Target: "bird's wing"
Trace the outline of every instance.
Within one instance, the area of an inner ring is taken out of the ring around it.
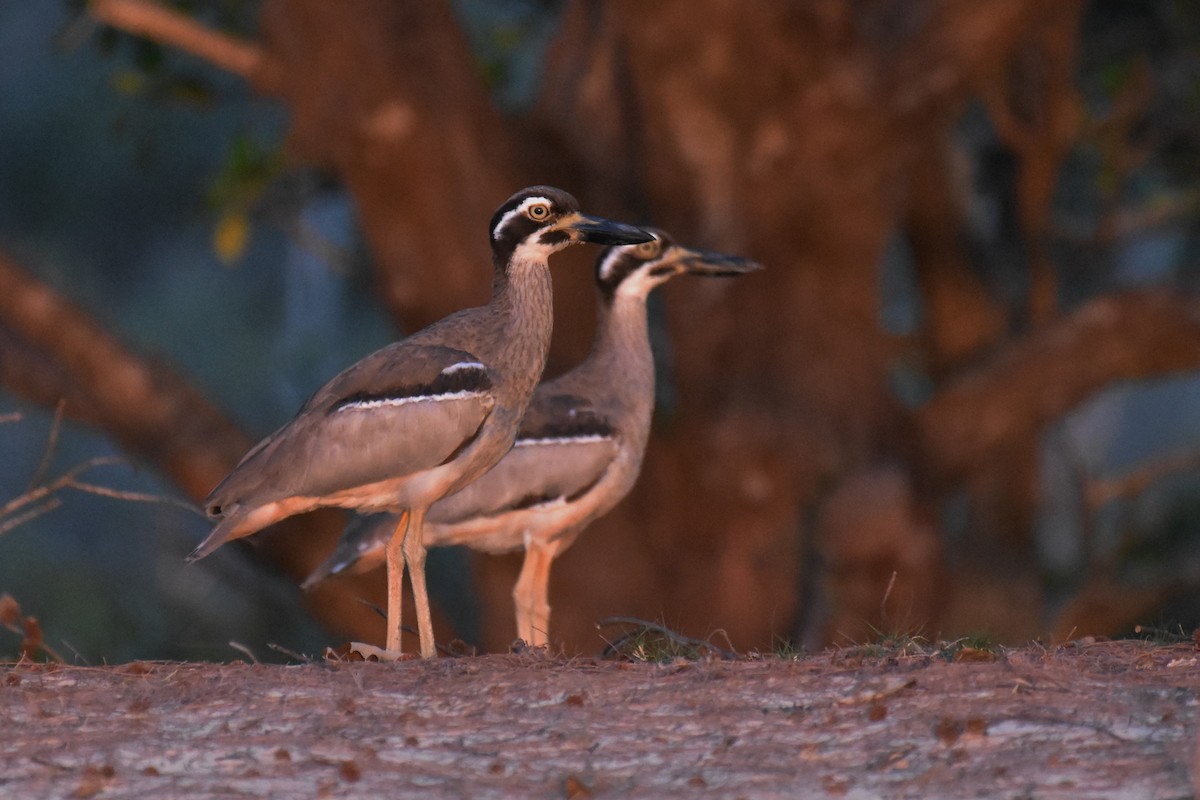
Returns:
[[[580,437],[585,436],[612,436],[615,432],[611,423],[594,405],[591,400],[581,395],[570,392],[547,390],[545,383],[536,391],[522,420],[518,438],[526,439]]]
[[[253,505],[289,497],[321,497],[435,467],[449,459],[475,437],[494,405],[490,392],[495,380],[492,371],[468,352],[447,347],[398,342],[372,354],[335,377],[308,401],[294,420],[258,445],[213,493],[207,504],[211,513],[220,514],[222,506]]]
[[[388,345],[354,364],[335,377],[313,395],[301,410],[300,415],[318,411],[330,412],[357,404],[374,404],[378,406],[397,406],[410,404],[423,398],[432,398],[457,393],[491,389],[494,377],[488,366],[472,354],[460,349],[434,344],[418,344],[410,339]]]
[[[527,413],[514,446],[504,458],[488,472],[458,492],[442,499],[432,506],[426,518],[429,523],[446,525],[486,516],[498,516],[511,511],[547,503],[570,500],[588,490],[602,478],[619,452],[618,432],[584,399],[576,396],[538,393]]]
[[[567,499],[587,490],[602,478],[618,452],[619,444],[612,426],[582,396],[538,390],[531,404],[515,446],[496,466],[462,490],[435,503],[427,513],[426,523],[435,526],[451,526],[488,517],[500,517],[507,512]],[[376,566],[398,522],[397,515],[380,514],[352,519],[331,555],[308,576],[303,585],[308,589],[334,574],[355,574]]]

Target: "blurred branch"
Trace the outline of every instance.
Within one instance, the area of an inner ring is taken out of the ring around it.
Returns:
[[[1144,166],[1154,154],[1153,137],[1146,136],[1143,127],[1157,99],[1157,89],[1153,72],[1145,56],[1136,60],[1128,79],[1110,100],[1109,113],[1095,125],[1094,137],[1104,158],[1104,170],[1097,181],[1104,208],[1095,237],[1100,241],[1110,241],[1118,235],[1115,229],[1123,222],[1120,201],[1125,194],[1129,176]]]
[[[921,336],[927,363],[936,378],[966,364],[1006,335],[1008,322],[1004,308],[972,265],[966,244],[963,191],[958,188],[967,182],[951,150],[952,145],[943,137],[929,137],[914,155],[910,169],[905,224],[905,232],[912,251],[925,319]]]
[[[271,219],[279,229],[293,240],[296,246],[305,251],[326,266],[332,273],[343,277],[351,275],[354,270],[355,260],[354,251],[350,248],[342,246],[325,236],[295,215],[284,215],[280,214]]]
[[[60,435],[62,422],[66,404],[64,399],[60,399],[55,406],[54,414],[46,445],[38,465],[26,489],[31,489],[42,483],[50,468]]]
[[[1107,570],[1091,576],[1058,613],[1050,627],[1052,641],[1063,641],[1078,636],[1102,634],[1106,635],[1131,627],[1139,621],[1144,621],[1186,585],[1175,578],[1144,587],[1132,586],[1121,582]]]
[[[1075,312],[1007,347],[989,364],[951,381],[917,412],[916,420],[921,440],[923,469],[935,483],[950,484],[995,462],[997,456],[1013,448],[1031,448],[1041,430],[1095,392],[1120,381],[1200,369],[1200,304],[1164,291],[1117,294],[1093,300]]]
[[[83,310],[24,270],[0,251],[0,380],[11,392],[51,407],[65,396],[64,414],[96,426],[132,455],[153,465],[197,504],[234,466],[253,442],[175,372],[126,349]],[[264,535],[254,552],[259,558],[298,580],[310,573],[339,536],[344,521],[340,515],[315,513],[291,519],[277,526],[277,534]],[[379,635],[382,625],[361,615],[354,600],[334,591],[318,591],[306,599],[314,617],[330,627],[365,637]],[[71,471],[63,485],[86,492],[141,502],[158,502],[156,496],[113,490],[78,480],[81,470],[98,464],[89,461]],[[40,491],[35,497],[12,500],[0,515],[36,516],[53,509],[52,492]],[[10,516],[5,524],[16,525],[23,521]]]
[[[1073,244],[1108,246],[1124,238],[1177,224],[1191,222],[1200,210],[1200,190],[1183,190],[1161,194],[1136,208],[1121,208],[1116,205],[1107,212],[1099,225],[1092,220],[1061,210],[1057,212],[1053,230],[1054,236]]]
[[[1142,541],[1132,521],[1131,504],[1121,506],[1117,540],[1102,552],[1097,552],[1095,527],[1098,510],[1116,499],[1138,495],[1159,480],[1179,472],[1200,468],[1200,452],[1186,452],[1151,461],[1121,475],[1109,478],[1093,478],[1072,437],[1063,434],[1061,444],[1078,485],[1081,546],[1084,564],[1078,587],[1063,607],[1059,609],[1050,627],[1051,636],[1058,641],[1077,635],[1108,634],[1130,627],[1169,601],[1172,596],[1195,585],[1195,569],[1185,563],[1175,564],[1156,575],[1153,581],[1136,585],[1120,579],[1120,567]]]
[[[56,509],[61,506],[61,500],[53,496],[40,505],[6,519],[2,519],[4,515],[0,510],[0,536],[39,517]],[[18,501],[22,498],[17,498],[14,502]]]
[[[1085,495],[1087,504],[1093,509],[1097,509],[1116,499],[1140,494],[1152,485],[1162,479],[1176,473],[1200,469],[1200,452],[1184,452],[1146,463],[1122,475],[1101,479],[1086,479],[1085,484]]]
[[[160,44],[182,50],[207,61],[219,68],[237,75],[254,84],[261,91],[270,91],[277,81],[273,65],[259,46],[203,26],[187,16],[147,0],[92,0],[89,6],[90,13],[103,23],[133,35],[150,39]]]
[[[10,389],[39,403],[57,402],[61,396],[47,397],[44,386],[21,383],[24,378],[52,375],[57,388],[67,394],[66,413],[73,416],[84,410],[87,420],[104,429],[129,451],[156,464],[194,500],[200,501],[249,447],[250,441],[192,388],[166,367],[132,354],[82,310],[0,253],[0,319],[9,336],[21,343],[21,348],[3,348],[3,377]],[[37,360],[35,369],[21,369],[21,361]]]
[[[61,502],[55,495],[64,489],[71,489],[120,500],[169,504],[203,515],[196,506],[166,496],[119,490],[80,481],[79,476],[92,469],[102,466],[127,463],[125,458],[106,456],[86,460],[49,482],[39,482],[28,490],[0,507],[0,535],[60,506]],[[53,450],[49,445],[45,451],[48,456]],[[52,441],[57,435],[54,429],[52,433]]]
[[[1028,302],[1029,318],[1037,324],[1046,323],[1058,313],[1058,272],[1046,249],[1046,237],[1051,225],[1051,214],[1060,168],[1079,137],[1082,117],[1082,102],[1074,82],[1083,5],[1082,0],[1060,0],[1031,33],[1013,57],[1008,69],[1003,70],[983,87],[982,97],[1000,140],[1020,159],[1017,189],[1017,203],[1027,247],[1031,279]]]
[[[96,425],[98,421],[89,402],[75,388],[56,364],[44,354],[6,328],[4,320],[0,319],[0,385],[14,387],[15,392],[28,400],[49,409],[53,409],[61,400],[66,400],[70,416],[74,419]],[[4,268],[0,262],[0,272]]]

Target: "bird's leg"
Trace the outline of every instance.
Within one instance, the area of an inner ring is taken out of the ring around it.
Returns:
[[[423,522],[425,509],[412,509],[410,513],[410,519],[403,541],[403,552],[413,587],[414,599],[416,607],[421,654],[422,658],[435,658],[436,654],[425,576],[426,549],[423,542]]]
[[[518,635],[528,646],[544,646],[548,644],[548,634],[550,611],[548,599],[548,583],[551,564],[559,552],[561,539],[546,541],[531,539],[526,542],[525,559],[513,592]]]
[[[402,598],[404,567],[405,563],[402,547],[409,526],[410,512],[404,512],[401,517],[386,546],[387,582],[388,597],[387,618],[386,651],[397,655],[401,654]]]

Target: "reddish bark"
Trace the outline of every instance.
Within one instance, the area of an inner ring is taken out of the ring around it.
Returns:
[[[492,274],[485,226],[494,208],[523,182],[514,159],[510,129],[490,103],[462,30],[446,2],[397,3],[386,0],[362,0],[332,4],[318,0],[267,0],[262,12],[262,47],[279,66],[280,81],[274,92],[287,106],[291,115],[287,143],[294,158],[329,170],[342,181],[353,196],[385,299],[406,328],[413,331],[459,308],[485,302]]]
[[[656,611],[672,622],[682,619],[728,630],[736,642],[763,645],[793,630],[808,509],[823,500],[817,489],[855,474],[879,457],[907,451],[906,414],[891,401],[886,381],[893,347],[878,327],[878,261],[900,221],[911,207],[926,307],[936,316],[931,331],[939,358],[959,363],[1004,333],[1001,315],[931,230],[948,201],[935,193],[946,164],[930,152],[984,79],[1004,68],[1044,12],[1036,2],[926,4],[893,16],[887,4],[743,7],[720,3],[598,4],[573,3],[549,69],[540,121],[574,146],[590,189],[614,195],[636,184],[655,220],[686,240],[746,252],[769,267],[761,276],[726,287],[675,287],[668,304],[679,396],[687,408],[670,435],[678,460],[665,470],[652,453],[633,498],[580,541],[580,554],[563,558],[556,609],[600,594],[613,612]],[[740,487],[746,474],[771,476],[749,512]],[[928,573],[905,576],[914,586],[936,585],[935,559],[918,559]],[[591,577],[607,548],[621,566]],[[490,608],[504,598],[498,588],[488,592]],[[873,589],[882,598],[888,576],[882,574]],[[582,617],[565,638],[583,635]],[[925,609],[934,596],[928,594],[914,605]]]

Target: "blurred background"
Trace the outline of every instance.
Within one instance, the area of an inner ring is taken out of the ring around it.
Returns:
[[[310,654],[348,638],[381,639],[382,573],[334,581],[305,596],[295,586],[328,553],[346,520],[336,512],[307,515],[189,566],[182,560],[210,526],[193,508],[256,440],[285,422],[314,389],[352,360],[455,309],[486,301],[490,275],[486,221],[511,191],[536,182],[563,186],[594,213],[664,227],[685,243],[749,255],[768,269],[738,282],[677,282],[651,303],[661,383],[654,432],[638,488],[554,565],[551,640],[571,652],[598,652],[603,617],[634,615],[702,638],[722,629],[738,649],[815,648],[897,633],[1019,642],[1153,630],[1190,633],[1200,620],[1200,5],[1182,0],[801,0],[763,3],[530,0],[431,2],[279,0],[65,1],[0,6],[0,583],[62,656],[94,664],[141,658],[192,658],[281,657],[270,645]],[[430,554],[438,639],[504,651],[514,638],[510,592],[521,560],[446,549]],[[556,327],[550,374],[581,360],[592,337],[591,251],[555,256]],[[21,634],[0,628],[0,656],[16,655]]]

